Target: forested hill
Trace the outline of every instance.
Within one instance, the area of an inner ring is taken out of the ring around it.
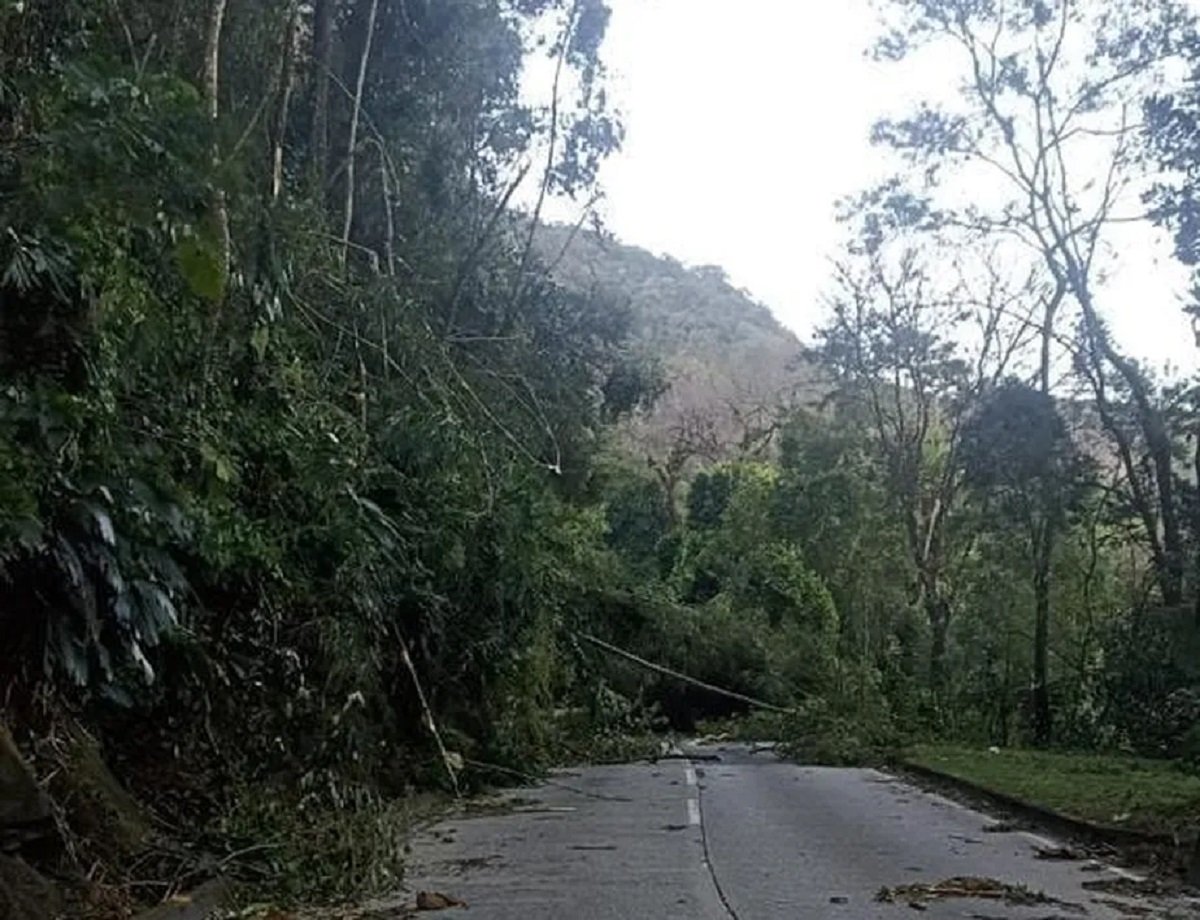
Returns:
[[[545,258],[552,264],[558,281],[579,290],[593,290],[622,299],[627,298],[635,310],[635,332],[666,356],[725,354],[730,364],[740,357],[774,354],[791,357],[801,348],[797,338],[774,318],[768,309],[731,284],[719,266],[688,267],[669,256],[661,256],[592,231],[551,224],[540,229],[537,241]]]
[[[797,337],[777,321],[768,308],[731,283],[720,266],[687,266],[667,255],[659,255],[588,230],[550,224],[540,231],[536,243],[558,282],[579,292],[596,295],[596,301],[630,309],[632,338],[663,364],[667,389],[650,410],[631,419],[623,428],[636,451],[661,459],[674,447],[721,460],[761,446],[779,407],[812,400],[815,368]]]

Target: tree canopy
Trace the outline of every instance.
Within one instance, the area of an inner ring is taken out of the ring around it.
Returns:
[[[267,872],[293,895],[339,896],[392,881],[396,849],[381,817],[394,797],[418,787],[454,792],[570,759],[627,755],[647,732],[763,709],[784,713],[772,727],[813,757],[846,762],[912,737],[1109,749],[1194,759],[1200,696],[1200,402],[1195,377],[1163,378],[1129,354],[1110,327],[1106,277],[1114,225],[1167,226],[1181,262],[1196,263],[1198,27],[1188,7],[1164,2],[885,0],[874,55],[895,63],[936,45],[952,62],[951,95],[878,122],[871,135],[897,172],[842,205],[843,241],[815,341],[804,346],[716,266],[689,267],[616,241],[599,226],[545,226],[547,199],[573,198],[588,216],[601,164],[620,149],[624,130],[605,89],[605,0],[383,0],[107,2],[29,0],[0,6],[0,490],[0,712],[76,830],[61,859],[135,900],[158,891],[150,863],[79,824],[67,750],[95,748],[169,825],[200,828],[188,846],[262,857],[264,836],[287,850]],[[552,74],[552,97],[535,103],[521,85],[531,61]]]

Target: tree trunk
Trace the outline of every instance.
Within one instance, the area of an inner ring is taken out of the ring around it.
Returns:
[[[1171,440],[1162,414],[1154,404],[1147,379],[1135,363],[1117,351],[1097,313],[1082,271],[1074,264],[1068,266],[1068,275],[1082,312],[1088,348],[1098,376],[1103,373],[1101,365],[1105,360],[1115,369],[1129,389],[1140,429],[1151,459],[1161,533],[1161,550],[1153,553],[1156,575],[1165,606],[1178,606],[1182,601],[1184,564],[1183,541],[1174,487]],[[1096,395],[1102,418],[1108,427],[1115,423],[1098,385]],[[1129,477],[1137,475],[1129,457],[1123,456]],[[1140,508],[1141,517],[1146,521],[1153,520],[1152,509]],[[1153,547],[1158,543],[1159,535],[1151,532],[1148,536]],[[1140,501],[1147,502],[1149,496],[1142,496]]]
[[[1159,501],[1162,528],[1163,562],[1158,573],[1163,602],[1168,606],[1176,606],[1182,603],[1183,589],[1184,559],[1183,543],[1174,488],[1174,476],[1172,468],[1172,446],[1162,414],[1152,402],[1145,379],[1141,373],[1132,363],[1106,344],[1109,359],[1123,376],[1133,395],[1139,422],[1153,464]]]
[[[1052,717],[1048,684],[1048,652],[1050,608],[1051,567],[1058,516],[1049,509],[1058,507],[1059,497],[1055,493],[1043,496],[1044,519],[1038,523],[1035,516],[1032,534],[1033,587],[1035,603],[1034,657],[1034,740],[1039,747],[1049,744],[1052,728]],[[1043,323],[1039,375],[1041,394],[1050,398],[1051,339],[1054,321],[1059,305],[1065,294],[1065,285],[1060,279],[1053,295],[1045,304]]]
[[[998,744],[1003,747],[1007,747],[1010,739],[1011,706],[1012,694],[1012,665],[1010,644],[1006,638],[1004,646],[1004,675],[1002,687],[1002,698],[1000,702],[1000,730]]]
[[[1033,714],[1035,745],[1044,746],[1051,740],[1052,716],[1049,695],[1048,668],[1048,652],[1050,609],[1050,571],[1053,546],[1052,524],[1044,520],[1034,536],[1034,569],[1033,586],[1035,602]]]
[[[926,593],[924,604],[931,631],[931,639],[929,669],[930,686],[936,698],[940,699],[945,687],[946,668],[945,663],[948,627],[950,618],[949,604],[935,589]]]
[[[270,194],[270,200],[273,204],[279,199],[283,184],[283,160],[290,104],[295,76],[295,58],[298,24],[298,5],[293,1],[288,13],[280,66],[281,76],[279,94],[272,134],[272,172]]]
[[[1194,595],[1194,606],[1193,615],[1195,624],[1200,628],[1200,539],[1197,538],[1195,552],[1192,590]],[[1193,467],[1195,472],[1197,485],[1200,485],[1200,428],[1194,434],[1195,440],[1193,458]],[[1193,534],[1200,535],[1200,500],[1194,504]]]
[[[369,0],[369,4],[358,70],[347,143],[346,178],[342,241],[343,248],[342,257],[343,262],[347,259],[353,221],[356,190],[356,178],[355,171],[357,139],[366,76],[368,68],[379,4],[378,0]]]
[[[219,116],[220,41],[228,0],[213,0],[207,28],[203,78],[208,112],[214,136],[211,154],[214,171],[218,169],[220,162],[220,153],[216,136],[216,126]],[[231,239],[227,201],[224,190],[220,185],[219,177],[214,177],[211,207],[220,250],[222,277],[228,278],[231,259]]]
[[[680,525],[677,497],[680,481],[680,472],[673,467],[670,462],[660,465],[654,462],[652,458],[647,458],[649,467],[658,479],[663,495],[663,505],[667,518],[669,529],[674,530]]]
[[[313,52],[314,84],[312,118],[310,133],[310,148],[314,178],[323,200],[327,179],[328,157],[328,126],[330,77],[332,62],[332,33],[334,8],[336,0],[317,0],[314,12],[314,41]]]

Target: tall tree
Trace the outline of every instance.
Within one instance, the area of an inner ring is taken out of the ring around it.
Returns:
[[[990,514],[1018,526],[1030,565],[1035,610],[1033,646],[1034,741],[1044,745],[1051,740],[1052,720],[1048,668],[1051,617],[1050,572],[1055,537],[1062,528],[1079,482],[1079,466],[1067,428],[1059,415],[1052,396],[1016,381],[1007,381],[987,393],[965,427],[963,452],[967,481],[991,500]]]
[[[1028,322],[1016,313],[1013,296],[1006,293],[995,275],[983,295],[975,296],[965,284],[941,290],[915,249],[904,249],[890,265],[885,247],[867,246],[863,268],[842,268],[831,323],[820,331],[823,358],[841,381],[839,396],[859,406],[885,472],[889,494],[904,532],[916,582],[918,602],[925,612],[931,633],[929,669],[931,685],[938,691],[944,686],[946,642],[953,606],[949,570],[961,548],[950,544],[965,478],[960,453],[963,425],[979,395],[1002,376],[1028,333]],[[962,345],[971,329],[975,350],[969,354]]]
[[[1104,267],[1106,233],[1115,223],[1145,217],[1138,198],[1147,184],[1147,165],[1137,119],[1143,100],[1194,32],[1194,19],[1186,7],[1172,2],[1096,4],[1073,0],[1024,0],[1009,4],[955,0],[889,0],[887,34],[874,48],[879,58],[898,62],[931,43],[955,55],[960,67],[957,101],[947,107],[925,104],[911,117],[879,121],[873,139],[902,152],[918,169],[919,196],[926,202],[916,218],[929,228],[956,235],[984,234],[1012,239],[1015,252],[1030,255],[1046,279],[1043,291],[1041,383],[1049,384],[1049,356],[1066,297],[1076,307],[1078,320],[1077,366],[1092,388],[1102,422],[1117,448],[1151,555],[1163,602],[1173,605],[1181,600],[1184,550],[1172,464],[1172,444],[1152,379],[1114,343],[1099,306],[1098,279]],[[938,192],[953,187],[948,172],[971,184],[987,183],[991,193],[963,206]],[[1150,460],[1144,470],[1139,464],[1142,449]],[[1133,407],[1133,413],[1121,412],[1122,399]],[[907,221],[912,212],[891,217]]]

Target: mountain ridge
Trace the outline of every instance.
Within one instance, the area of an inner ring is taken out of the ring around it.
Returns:
[[[731,283],[720,266],[689,266],[668,255],[660,255],[594,231],[553,224],[540,227],[534,244],[557,282],[581,293],[596,295],[598,301],[630,307],[633,323],[633,339],[662,361],[669,382],[666,390],[651,408],[638,414],[623,427],[620,439],[625,450],[655,466],[671,465],[679,479],[697,465],[766,451],[778,408],[811,398],[817,372],[801,340],[777,320],[768,307]]]

